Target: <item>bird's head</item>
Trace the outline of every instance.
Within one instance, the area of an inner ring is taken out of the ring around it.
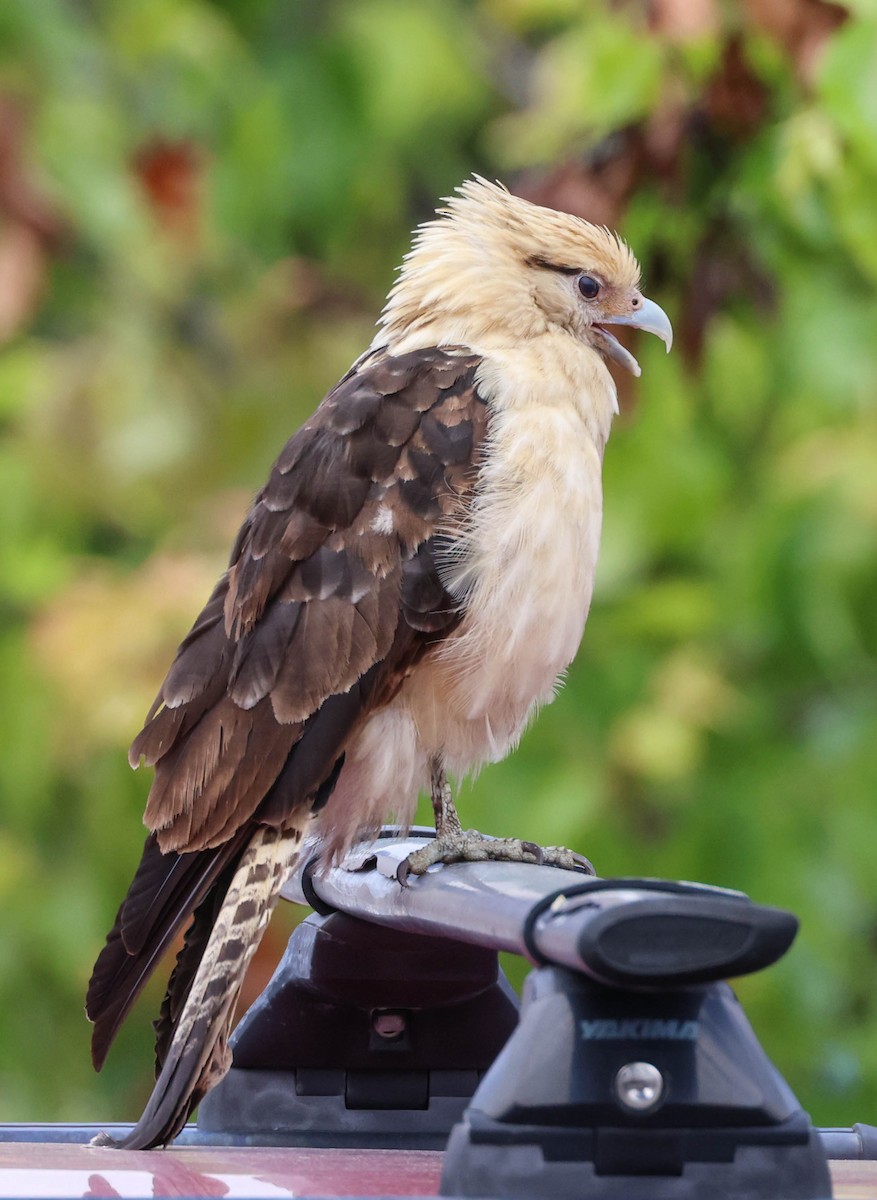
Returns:
[[[639,363],[618,341],[609,327],[623,325],[655,333],[670,349],[673,331],[666,313],[639,291],[640,268],[631,250],[615,233],[571,215],[538,206],[508,192],[505,188],[476,176],[462,184],[435,218],[420,227],[381,317],[382,331],[376,341],[393,344],[418,338],[444,344],[458,343],[476,346],[516,341],[561,329],[639,376]]]

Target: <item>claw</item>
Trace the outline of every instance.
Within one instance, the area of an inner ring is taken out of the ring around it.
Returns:
[[[590,876],[596,876],[596,872],[590,861],[584,856],[565,847],[546,847],[544,851],[544,859],[548,864],[564,869],[586,874]]]
[[[544,862],[544,853],[543,848],[534,842],[526,841],[522,841],[521,846],[522,850],[532,855],[535,860],[535,865],[542,865]]]
[[[395,877],[400,887],[405,888],[409,887],[408,878],[410,871],[409,859],[407,857],[399,863],[395,873]]]
[[[576,868],[581,870],[584,873],[595,877],[597,873],[591,861],[581,854],[573,852],[572,857]]]

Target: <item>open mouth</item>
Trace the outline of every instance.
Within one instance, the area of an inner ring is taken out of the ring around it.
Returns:
[[[641,376],[641,369],[639,364],[632,354],[624,347],[612,333],[599,324],[591,324],[591,332],[596,335],[597,346],[607,357],[612,359],[637,377]]]
[[[652,333],[663,341],[668,352],[672,346],[673,336],[672,326],[666,313],[657,304],[637,292],[631,303],[630,312],[620,315],[603,317],[602,323],[595,323],[590,326],[596,347],[607,357],[612,359],[637,377],[641,375],[641,369],[637,361],[630,352],[621,345],[615,336],[606,329],[605,325],[622,325]]]

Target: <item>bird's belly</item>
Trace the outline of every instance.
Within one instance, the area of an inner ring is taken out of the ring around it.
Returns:
[[[505,434],[500,431],[458,562],[448,570],[448,586],[463,598],[465,615],[455,635],[436,648],[428,665],[410,677],[404,697],[416,725],[420,742],[431,752],[441,751],[454,774],[503,757],[516,742],[535,709],[553,698],[559,678],[578,650],[591,598],[599,544],[602,511],[600,455],[574,419],[558,411],[529,420],[519,414]]]

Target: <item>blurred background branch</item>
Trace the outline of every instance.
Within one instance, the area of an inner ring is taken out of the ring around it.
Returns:
[[[91,964],[136,860],[147,777],[130,773],[124,755],[177,643],[221,570],[236,526],[281,445],[365,344],[413,225],[472,170],[499,177],[527,197],[621,228],[641,258],[648,290],[674,317],[680,353],[642,344],[643,380],[620,379],[622,412],[607,457],[604,553],[586,642],[560,698],[508,762],[488,770],[462,800],[465,817],[482,829],[578,846],[606,873],[645,873],[723,883],[800,912],[805,929],[790,959],[739,988],[760,1035],[819,1124],[873,1119],[877,1105],[877,553],[877,12],[872,1],[664,0],[241,0],[10,0],[0,7],[0,668],[0,1119],[129,1119],[148,1092],[150,994],[100,1079],[91,1075],[82,999]],[[278,958],[292,914],[286,913],[266,941],[248,987],[251,999]]]

